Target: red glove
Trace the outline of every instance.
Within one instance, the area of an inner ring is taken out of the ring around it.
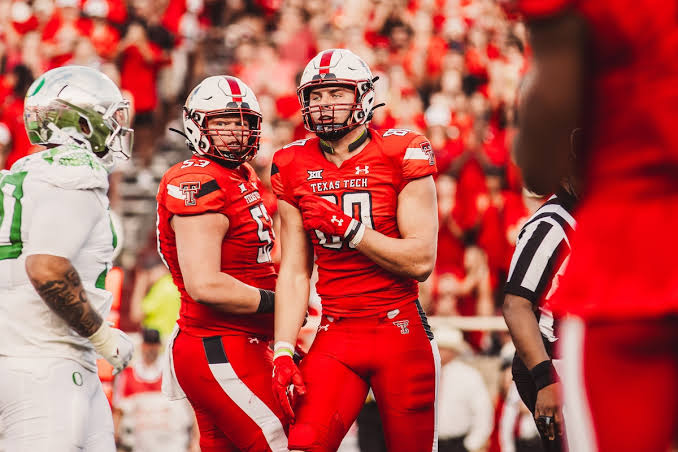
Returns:
[[[307,231],[318,230],[326,235],[334,236],[338,236],[345,240],[350,242],[355,246],[362,238],[365,227],[361,222],[345,214],[336,204],[332,203],[325,199],[315,196],[303,196],[299,203],[303,220],[303,226]]]
[[[296,404],[297,397],[305,395],[306,389],[300,372],[292,357],[287,354],[280,354],[273,360],[273,394],[280,406],[286,419],[290,423],[295,423],[295,415],[293,410]]]

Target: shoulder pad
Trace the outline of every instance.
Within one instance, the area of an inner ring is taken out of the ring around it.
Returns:
[[[31,176],[55,186],[66,189],[108,189],[108,172],[102,162],[91,151],[75,145],[63,145],[24,157],[16,162],[12,167],[12,172],[21,171],[27,171]]]
[[[409,129],[399,128],[392,128],[387,130],[382,134],[383,139],[384,138],[391,137],[391,136],[396,137],[403,137],[412,134],[417,134],[417,133]]]
[[[307,142],[315,138],[312,137],[310,138],[300,139],[293,142],[287,144],[282,147],[281,149],[286,149],[292,147],[298,146],[302,147],[306,145]]]
[[[436,167],[434,153],[432,148],[427,138],[419,133],[406,129],[389,129],[381,135],[383,140],[383,152],[393,163],[397,167],[401,169],[402,177],[406,180],[414,179],[436,173]]]
[[[158,194],[158,202],[166,207],[170,212],[180,215],[194,215],[209,212],[217,212],[222,210],[226,203],[225,195],[216,177],[211,172],[195,168],[182,172],[181,163],[176,165],[167,172],[160,184]]]

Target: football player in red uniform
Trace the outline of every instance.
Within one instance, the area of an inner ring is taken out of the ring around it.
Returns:
[[[228,76],[214,76],[203,80],[190,94],[184,108],[184,130],[195,157],[179,163],[168,170],[161,181],[157,197],[159,251],[167,265],[181,294],[180,318],[169,346],[169,375],[164,379],[165,391],[175,397],[187,396],[195,410],[200,431],[200,447],[203,452],[244,451],[287,451],[284,417],[271,392],[272,353],[268,346],[273,330],[274,289],[276,276],[270,254],[274,238],[271,220],[265,208],[258,188],[260,183],[252,167],[247,163],[259,149],[261,114],[255,95],[241,80]]]
[[[290,427],[289,450],[312,451],[334,451],[357,416],[371,387],[381,412],[388,451],[411,452],[437,450],[435,407],[439,362],[437,349],[418,299],[418,281],[424,281],[432,271],[436,252],[437,222],[436,192],[432,176],[437,169],[428,139],[410,130],[392,129],[382,134],[368,126],[375,106],[374,79],[366,63],[345,48],[323,51],[306,66],[298,92],[305,126],[318,137],[290,143],[273,155],[272,184],[279,201],[282,259],[276,293],[276,312],[273,387],[286,415],[295,423]],[[314,342],[298,370],[291,355],[306,310],[314,251],[318,268],[317,292],[322,300],[323,316]]]
[[[576,213],[578,224],[569,265],[553,301],[555,309],[573,314],[573,319],[564,321],[562,334],[564,401],[565,410],[574,412],[567,424],[571,451],[666,451],[678,428],[678,269],[676,232],[678,228],[678,82],[678,3],[673,0],[646,0],[642,5],[626,0],[522,0],[513,2],[529,25],[534,58],[519,112],[521,127],[516,151],[527,182],[542,193],[553,190],[567,170],[570,130],[583,125],[585,136],[580,172],[583,180],[581,205]]]

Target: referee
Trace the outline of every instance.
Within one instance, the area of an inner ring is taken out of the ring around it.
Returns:
[[[520,231],[508,274],[503,305],[503,313],[516,349],[512,367],[513,378],[523,401],[533,414],[546,452],[559,452],[567,450],[562,414],[561,387],[556,370],[553,365],[555,344],[557,340],[557,322],[549,307],[549,301],[558,286],[558,280],[564,272],[570,252],[570,239],[576,224],[572,214],[576,199],[575,191],[568,181],[537,210]]]

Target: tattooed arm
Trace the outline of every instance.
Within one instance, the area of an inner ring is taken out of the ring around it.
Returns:
[[[44,254],[31,254],[26,259],[26,271],[33,285],[40,296],[47,305],[74,330],[80,335],[89,339],[95,350],[109,362],[114,368],[114,373],[120,372],[130,361],[134,347],[128,336],[119,329],[111,328],[102,318],[89,302],[78,273],[69,260],[63,257]]]
[[[88,337],[94,334],[102,324],[103,320],[89,302],[79,276],[77,272],[68,259],[61,257],[44,254],[36,254],[26,257],[26,271],[34,287],[45,303],[74,330],[83,337]]]

